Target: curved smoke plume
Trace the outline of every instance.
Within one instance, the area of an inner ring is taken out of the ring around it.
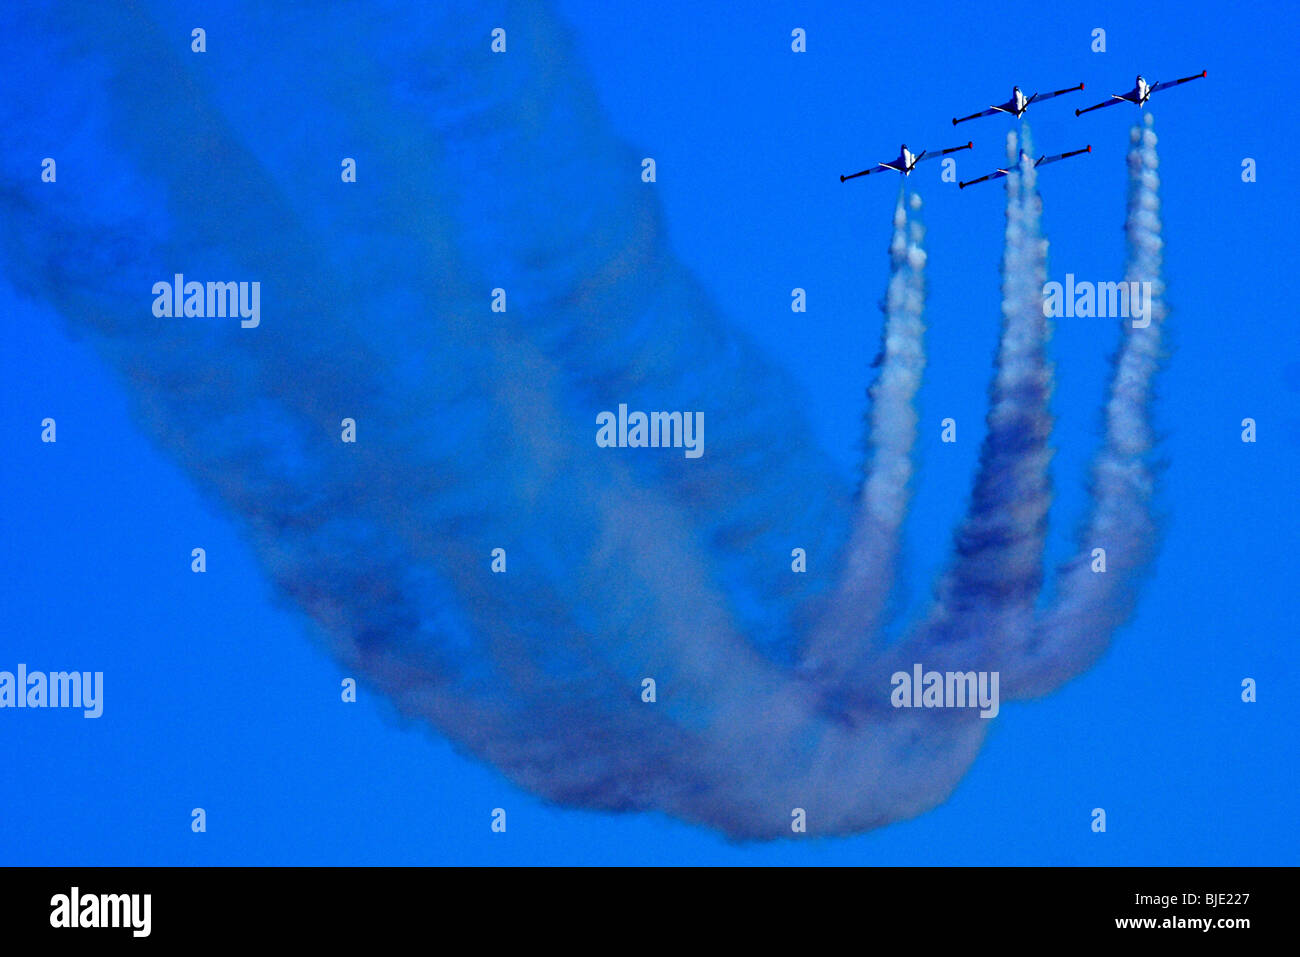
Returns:
[[[867,423],[870,452],[856,500],[810,440],[782,378],[733,330],[668,248],[653,191],[634,188],[639,157],[608,131],[557,23],[534,5],[441,5],[412,14],[398,3],[319,3],[309,16],[235,2],[205,7],[212,54],[190,56],[189,27],[166,4],[106,3],[0,12],[0,51],[9,65],[0,86],[0,265],[16,289],[52,304],[122,375],[144,428],[241,524],[278,592],[312,618],[332,654],[392,700],[534,792],[573,806],[666,812],[743,838],[789,835],[792,808],[806,808],[810,833],[852,833],[918,814],[944,800],[976,756],[986,725],[973,711],[891,708],[889,673],[912,662],[1003,669],[1019,695],[1048,691],[1087,665],[1129,611],[1133,580],[1150,559],[1147,397],[1159,346],[1157,321],[1140,337],[1126,333],[1108,406],[1108,440],[1095,468],[1096,509],[1082,548],[1105,539],[1119,574],[1092,577],[1068,568],[1050,613],[1033,619],[1046,510],[1050,376],[1040,307],[1044,254],[1032,165],[1009,175],[1003,321],[986,441],[971,507],[933,615],[897,646],[874,644],[907,502],[923,354],[924,255],[920,222],[899,202],[880,364]],[[622,402],[635,408],[704,410],[710,451],[703,457],[612,455],[592,443],[596,413]],[[179,272],[200,280],[260,280],[263,322],[154,319],[149,289]],[[1159,279],[1154,137],[1147,129],[1132,159],[1131,273]],[[509,23],[509,56],[489,57],[484,23]],[[836,559],[791,575],[790,544]],[[31,163],[58,154],[58,185],[35,182]],[[340,188],[336,163],[357,157],[358,183]],[[505,546],[509,572],[491,575],[486,556]],[[653,707],[638,697],[644,675],[659,682]],[[358,442],[338,442],[343,417],[357,421]],[[508,311],[488,311],[492,289],[508,290]]]
[[[865,444],[868,452],[841,577],[828,608],[805,647],[803,665],[819,683],[829,686],[855,679],[877,649],[870,639],[875,634],[893,583],[901,527],[906,515],[913,469],[912,450],[917,434],[917,415],[914,402],[924,372],[924,229],[919,219],[920,197],[914,194],[907,202],[901,188],[893,217],[894,228],[889,249],[891,276],[886,292],[877,377],[868,391],[869,401]]]
[[[1128,248],[1125,281],[1151,283],[1149,324],[1121,323],[1121,344],[1114,358],[1105,415],[1104,443],[1093,464],[1090,488],[1093,502],[1076,557],[1060,570],[1054,603],[1032,631],[1026,632],[1010,676],[1011,692],[1018,696],[1042,695],[1089,668],[1104,650],[1114,630],[1128,618],[1136,604],[1137,586],[1154,558],[1160,532],[1151,506],[1156,477],[1151,458],[1154,442],[1150,417],[1155,377],[1165,354],[1160,331],[1168,312],[1164,298],[1157,144],[1153,116],[1148,111],[1130,133],[1128,206],[1125,225]],[[1091,552],[1099,546],[1107,551],[1107,571],[1102,575],[1091,570]]]

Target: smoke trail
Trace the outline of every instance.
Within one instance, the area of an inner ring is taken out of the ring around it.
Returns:
[[[568,804],[605,809],[658,809],[741,836],[788,835],[791,807],[809,808],[812,833],[847,833],[917,814],[943,800],[974,758],[985,729],[974,715],[834,714],[769,656],[794,637],[793,612],[814,591],[777,559],[796,540],[833,557],[849,504],[788,401],[789,392],[718,318],[652,228],[635,250],[617,238],[634,175],[607,187],[609,139],[561,63],[515,60],[536,83],[527,122],[493,110],[500,74],[485,79],[477,15],[442,12],[416,29],[390,9],[336,6],[310,20],[237,7],[242,34],[276,38],[273,64],[236,45],[197,74],[173,44],[190,29],[165,7],[151,20],[138,6],[105,4],[47,13],[9,7],[0,39],[7,61],[0,130],[59,143],[61,182],[44,191],[20,162],[34,148],[0,150],[0,260],[16,288],[50,302],[124,377],[146,430],[241,524],[279,593],[310,615],[331,652],[408,714],[420,716],[530,790]],[[594,412],[622,400],[652,408],[704,407],[712,431],[703,470],[660,456],[650,465],[594,446]],[[262,325],[250,332],[212,320],[153,320],[151,284],[180,270],[195,279],[259,279],[264,288]],[[554,183],[523,168],[496,171],[489,188],[471,167],[513,152],[490,131],[515,129],[571,151],[565,187],[587,191],[582,237],[554,235]],[[358,143],[376,183],[351,193],[301,170],[332,167]],[[476,199],[500,194],[517,200],[486,215],[490,235],[515,241],[493,260]],[[601,263],[553,263],[542,251],[588,247]],[[535,116],[581,117],[578,137],[558,136]],[[488,312],[489,290],[523,288],[505,315]],[[488,552],[508,546],[508,576],[489,574]],[[660,683],[655,708],[637,698],[644,675]],[[337,441],[343,415],[359,423],[355,447]],[[544,32],[543,15],[530,8],[516,22]],[[412,89],[410,78],[433,75],[446,85]],[[259,96],[243,96],[238,77],[256,77]],[[32,92],[10,88],[23,75],[42,79]],[[539,42],[532,57],[554,56],[557,46]],[[384,51],[358,66],[357,49]]]
[[[1056,597],[1028,644],[1014,659],[1006,677],[1008,693],[1023,697],[1044,694],[1089,668],[1109,643],[1110,636],[1132,613],[1139,581],[1153,560],[1158,542],[1158,528],[1150,506],[1156,480],[1149,459],[1153,446],[1150,412],[1154,379],[1164,355],[1160,330],[1167,313],[1164,297],[1157,144],[1151,112],[1130,133],[1128,206],[1126,220],[1127,253],[1126,282],[1151,282],[1150,324],[1142,328],[1121,320],[1121,344],[1115,357],[1106,408],[1104,445],[1094,461],[1090,486],[1093,508],[1082,533],[1077,556],[1059,571]],[[1106,549],[1106,572],[1093,572],[1093,548]]]
[[[741,837],[789,835],[791,808],[807,808],[810,834],[851,833],[919,814],[945,799],[975,757],[988,725],[969,710],[930,712],[890,708],[887,657],[866,654],[885,594],[897,532],[907,500],[924,288],[920,225],[907,219],[903,262],[894,243],[883,366],[872,392],[871,457],[857,513],[788,397],[791,390],[720,317],[699,285],[669,252],[652,192],[637,181],[638,155],[608,132],[557,24],[535,5],[407,11],[401,5],[325,3],[307,17],[254,4],[210,4],[209,35],[272,38],[228,43],[201,63],[176,52],[192,25],[169,5],[106,4],[0,10],[0,137],[0,263],[17,289],[51,303],[123,376],[145,428],[242,527],[279,594],[311,616],[330,651],[388,697],[533,792],[577,807],[658,810]],[[972,512],[946,594],[944,639],[996,645],[1007,631],[997,611],[1024,607],[1046,490],[1046,330],[1023,310],[1043,256],[1032,167],[1008,178],[1006,300],[993,410]],[[594,414],[622,402],[639,409],[703,409],[710,432],[705,459],[610,454],[594,445]],[[148,289],[179,271],[201,280],[261,280],[263,324],[251,333],[217,320],[153,320]],[[814,646],[854,688],[787,666],[806,624],[839,582],[787,569],[791,541],[834,557],[852,532],[853,562],[843,579],[848,614],[832,614]],[[60,182],[45,189],[24,164],[52,142],[61,154]],[[490,59],[481,27],[491,16],[512,25],[509,57]],[[334,181],[339,157],[359,155],[356,189]],[[1070,636],[1046,629],[1040,652],[1048,667]],[[490,574],[488,553],[506,546],[509,573]],[[356,445],[337,441],[342,416],[358,421]],[[659,683],[653,708],[637,697],[645,675]],[[489,312],[489,290],[508,290],[508,312]],[[978,557],[1004,563],[1000,574],[982,578]],[[1105,467],[1099,497],[1123,493]]]
[[[622,463],[631,476],[693,513],[693,534],[714,559],[712,572],[749,640],[777,662],[790,660],[799,611],[833,583],[829,573],[846,537],[851,498],[791,396],[799,392],[719,315],[709,296],[667,249],[656,192],[638,181],[640,155],[606,129],[593,91],[571,64],[570,42],[551,17],[534,5],[454,6],[412,18],[405,4],[322,4],[311,23],[295,13],[235,3],[213,5],[214,24],[236,24],[250,36],[296,36],[302,41],[275,51],[273,69],[259,46],[228,43],[211,59],[177,57],[172,36],[190,31],[171,7],[105,4],[28,11],[10,4],[0,40],[9,63],[31,67],[6,73],[3,136],[39,129],[33,144],[4,151],[10,273],[29,292],[104,283],[90,266],[117,261],[110,276],[125,308],[135,309],[139,289],[183,266],[202,279],[188,249],[162,256],[158,243],[183,216],[206,217],[215,238],[206,248],[227,273],[236,244],[264,254],[244,257],[256,271],[263,262],[284,263],[284,284],[263,283],[269,298],[308,286],[293,277],[298,263],[332,260],[328,286],[369,320],[353,324],[359,344],[388,329],[377,317],[416,310],[493,335],[508,329],[568,374],[557,380],[559,408],[594,436],[596,413],[626,401],[630,408],[703,410],[709,451],[698,461],[646,454]],[[48,141],[96,166],[95,178],[66,176],[43,193],[20,164]],[[355,191],[303,173],[363,150]],[[480,27],[486,15],[511,20],[513,41],[508,57],[486,57]],[[288,258],[277,247],[274,209],[312,241]],[[793,541],[819,558],[798,577],[773,556],[788,554]],[[508,290],[509,313],[488,312],[489,292],[497,286]],[[143,334],[140,322],[123,322],[111,331],[118,343]],[[22,77],[58,77],[57,83],[12,90]],[[218,195],[206,208],[194,188],[213,181]],[[216,180],[227,174],[254,184],[245,190]],[[176,87],[170,96],[159,90],[159,69]],[[357,49],[377,51],[358,67]],[[270,197],[259,216],[254,197]],[[227,224],[215,211],[224,196]]]
[[[906,516],[913,470],[912,451],[918,429],[914,400],[924,372],[924,227],[917,217],[922,203],[918,194],[911,197],[912,216],[900,187],[889,250],[891,274],[882,308],[885,316],[878,359],[879,372],[869,388],[862,481],[842,578],[831,601],[827,619],[820,623],[809,644],[804,665],[823,682],[831,684],[854,677],[873,649],[872,638],[880,623],[881,612],[891,590],[899,548],[900,527]]]
[[[945,652],[967,659],[973,654],[986,661],[1010,636],[1030,628],[1033,605],[1041,583],[1041,566],[1051,494],[1048,470],[1052,454],[1048,444],[1052,423],[1048,408],[1053,374],[1045,352],[1051,329],[1042,309],[1042,290],[1046,277],[1046,242],[1041,235],[1041,200],[1037,191],[1029,128],[1024,124],[1022,150],[1018,150],[1015,132],[1007,134],[1007,159],[1018,160],[1019,169],[1006,176],[1005,246],[1002,267],[1002,325],[980,462],[967,515],[955,538],[956,559],[938,586],[937,606],[921,639],[924,644],[936,641],[955,646]]]

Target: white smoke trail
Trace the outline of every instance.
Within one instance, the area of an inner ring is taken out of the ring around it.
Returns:
[[[312,18],[240,2],[222,6],[246,39],[203,67],[178,52],[172,4],[0,5],[0,137],[60,143],[60,155],[96,172],[46,189],[24,170],[26,148],[0,149],[0,266],[19,289],[50,302],[121,372],[147,430],[242,527],[278,589],[315,621],[332,654],[395,702],[538,795],[590,809],[655,809],[741,837],[790,835],[790,808],[808,808],[811,834],[851,833],[916,815],[942,801],[966,772],[989,725],[969,710],[893,709],[880,654],[868,661],[869,681],[820,684],[786,667],[791,623],[836,585],[809,585],[772,557],[795,541],[828,556],[852,533],[866,554],[872,534],[891,550],[909,493],[924,286],[920,225],[908,219],[873,400],[870,466],[854,523],[842,488],[774,374],[722,320],[700,286],[670,254],[651,193],[634,185],[635,153],[615,140],[567,52],[563,28],[537,4],[512,9],[510,67],[486,66],[478,24],[504,21],[505,4],[447,4],[418,19],[401,3],[328,3]],[[1001,607],[1024,608],[1046,495],[1046,326],[1029,320],[1043,280],[1032,167],[1009,177],[1004,325],[983,464],[948,598],[962,613],[931,637],[997,645],[1009,632]],[[1126,342],[1111,410],[1113,457],[1098,465],[1096,526],[1121,554],[1135,488],[1129,460],[1149,446],[1141,411],[1149,370],[1138,347]],[[150,282],[181,268],[190,276],[262,278],[277,301],[255,336],[214,323],[150,322]],[[635,407],[708,410],[711,452],[702,460],[608,455],[592,442],[592,413],[622,398]],[[362,189],[321,192],[318,178],[300,175],[345,144],[364,144],[377,175]],[[1089,606],[1080,599],[1044,631],[1038,652],[1048,679],[1063,673]],[[863,609],[883,603],[891,561],[850,570]],[[834,665],[849,677],[874,629],[859,620],[856,643]],[[510,546],[510,576],[491,575],[484,559],[494,544]],[[343,414],[359,421],[365,439],[345,449],[334,431]],[[485,292],[510,287],[510,312],[488,318]],[[637,697],[644,675],[660,682],[654,708]],[[1135,201],[1130,234],[1140,236],[1148,209]],[[825,649],[841,650],[846,632],[827,629]]]
[[[743,837],[790,834],[790,807],[812,807],[815,833],[849,833],[918,814],[945,799],[974,758],[987,725],[974,716],[832,710],[771,651],[810,588],[772,557],[794,540],[825,556],[847,537],[849,502],[780,385],[670,254],[652,215],[641,244],[609,241],[630,197],[647,195],[608,163],[609,135],[555,43],[524,45],[511,58],[519,80],[546,77],[497,116],[499,72],[477,65],[479,6],[442,10],[445,28],[378,4],[340,3],[309,19],[237,4],[240,25],[255,15],[276,56],[249,43],[209,78],[176,51],[163,24],[171,8],[118,2],[46,11],[0,7],[0,47],[18,67],[0,76],[0,134],[37,132],[98,171],[45,191],[34,177],[0,176],[0,266],[18,289],[49,302],[121,373],[145,428],[241,526],[279,592],[313,619],[329,650],[406,714],[419,716],[535,794],[589,809],[657,809]],[[622,397],[648,408],[704,408],[710,415],[710,453],[700,462],[611,455],[593,443],[593,412]],[[180,269],[190,276],[260,278],[276,302],[254,334],[215,323],[151,322],[150,284]],[[329,143],[365,143],[382,178],[327,201],[296,172],[335,148],[279,134],[298,118],[300,89],[320,91],[310,126]],[[573,165],[543,162],[494,138],[514,131],[567,154]],[[590,233],[555,235],[567,205],[591,212]],[[498,283],[512,289],[510,311],[487,320],[486,292]],[[510,547],[509,577],[487,572],[486,555],[497,543]],[[334,432],[343,414],[356,418],[364,438],[345,448]],[[539,254],[547,249],[607,257],[580,267]],[[14,85],[19,76],[52,76],[36,101]],[[650,709],[636,695],[645,674],[659,681],[659,702]],[[580,137],[536,120],[582,116]],[[253,74],[262,92],[254,110],[238,81]],[[0,150],[0,169],[18,170],[21,150]],[[543,11],[530,9],[536,30],[558,32]],[[582,202],[554,201],[553,183],[576,192]],[[481,196],[512,201],[485,218]],[[528,155],[520,170],[500,158]],[[887,683],[869,693],[887,703]]]
[[[973,644],[982,655],[994,651],[1006,636],[1028,628],[1042,577],[1041,565],[1051,493],[1048,471],[1052,453],[1048,443],[1052,425],[1048,404],[1052,388],[1052,369],[1045,352],[1051,329],[1042,307],[1047,245],[1041,234],[1041,200],[1037,192],[1031,139],[1025,126],[1021,153],[1014,132],[1007,136],[1008,159],[1020,158],[1019,169],[1006,176],[1007,195],[1004,256],[1002,267],[1002,327],[979,466],[968,513],[956,536],[956,560],[939,585],[937,607],[930,620],[931,639],[960,648]]]
[[[824,681],[850,679],[873,650],[872,637],[876,633],[894,580],[901,526],[906,516],[914,467],[912,452],[917,433],[917,415],[914,402],[925,368],[924,335],[925,264],[924,227],[917,216],[922,205],[919,195],[913,194],[908,202],[900,187],[889,250],[891,274],[882,308],[885,315],[878,358],[879,372],[869,389],[862,480],[842,577],[823,621],[810,640],[803,663]]]
[[[1056,598],[1015,665],[1004,678],[1004,692],[1022,698],[1046,693],[1089,668],[1106,647],[1113,631],[1132,614],[1139,578],[1150,566],[1158,540],[1158,528],[1150,506],[1156,478],[1148,458],[1154,443],[1150,421],[1153,381],[1164,355],[1160,330],[1167,313],[1164,298],[1157,144],[1151,113],[1146,113],[1142,125],[1132,127],[1128,165],[1130,182],[1126,227],[1128,249],[1125,281],[1151,283],[1150,323],[1142,329],[1122,320],[1122,343],[1114,361],[1107,405],[1104,445],[1094,461],[1090,486],[1093,506],[1074,559],[1059,570]],[[1106,549],[1106,571],[1092,571],[1094,548]]]

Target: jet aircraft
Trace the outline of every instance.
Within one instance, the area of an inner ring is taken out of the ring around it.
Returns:
[[[1134,89],[1124,94],[1112,94],[1111,98],[1088,108],[1074,110],[1076,117],[1090,111],[1096,110],[1122,102],[1135,103],[1139,108],[1143,107],[1152,94],[1196,79],[1206,77],[1208,72],[1203,70],[1201,74],[1162,83],[1148,84],[1141,74],[1137,76]]]
[[[894,170],[905,176],[910,174],[918,162],[943,156],[973,147],[973,142],[969,142],[965,145],[933,152],[922,151],[918,154],[912,154],[904,143],[900,148],[900,154],[898,158],[886,163],[879,163],[872,167],[853,174],[840,176],[841,182],[851,179],[887,170]]]
[[[1082,149],[1051,156],[1041,156],[1033,163],[1037,167],[1085,153],[1090,153],[1092,147],[1089,145]],[[963,189],[967,186],[986,181],[1001,178],[1012,172],[1018,171],[1018,167],[1000,168],[994,172],[970,181],[959,183],[959,188]],[[1022,149],[1020,156],[1022,160],[1026,155]]]
[[[1007,113],[1018,118],[1022,116],[1031,104],[1049,99],[1066,93],[1083,90],[1085,85],[1081,82],[1078,86],[1047,93],[1036,93],[1031,96],[1026,97],[1018,86],[1013,87],[1013,96],[1003,104],[992,106],[988,109],[962,118],[952,118],[953,125],[980,117],[989,116],[998,113]]]

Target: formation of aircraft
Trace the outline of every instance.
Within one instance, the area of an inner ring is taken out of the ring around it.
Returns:
[[[975,119],[1000,113],[1021,118],[1031,105],[1068,93],[1085,90],[1083,81],[1078,86],[1027,96],[1016,85],[1009,100],[968,116],[952,119],[953,125]],[[907,177],[919,162],[944,156],[973,147],[973,141],[964,145],[936,151],[923,150],[914,154],[903,143],[898,157],[888,162],[882,162],[853,174],[839,176],[841,182],[890,169]],[[1204,70],[1199,74],[1161,83],[1149,84],[1141,75],[1137,75],[1134,89],[1124,94],[1112,94],[1110,99],[1089,107],[1075,110],[1076,116],[1122,102],[1134,103],[1141,110],[1152,94],[1206,76],[1208,72]],[[1091,152],[1091,145],[1084,148],[1051,156],[1043,155],[1033,162],[1035,167]],[[997,168],[994,172],[973,180],[959,183],[959,188],[1003,177],[1014,171],[1015,167]],[[1020,155],[1022,161],[1028,157],[1022,150]]]
[[[854,174],[840,176],[841,182],[855,178],[886,170],[894,170],[905,176],[909,175],[915,167],[917,163],[923,160],[936,158],[963,150],[973,148],[973,142],[969,142],[965,145],[933,152],[923,150],[918,154],[911,153],[905,144],[901,144],[899,157],[889,162],[883,162]]]
[[[1112,94],[1111,98],[1088,108],[1075,110],[1076,117],[1083,114],[1122,102],[1134,103],[1141,109],[1153,93],[1207,76],[1207,71],[1203,70],[1200,74],[1162,83],[1150,84],[1141,75],[1137,75],[1134,89],[1124,94]]]
[[[1061,160],[1091,152],[1091,145],[1085,146],[1085,148],[1052,156],[1042,155],[1032,164],[1036,167],[1046,165]],[[994,172],[970,181],[959,182],[959,188],[963,189],[967,186],[986,181],[1001,178],[1016,170],[1016,168],[999,168]],[[1021,161],[1027,158],[1027,154],[1021,149],[1020,154]]]
[[[1006,113],[1019,118],[1025,113],[1031,104],[1044,101],[1069,92],[1081,91],[1085,88],[1082,82],[1078,86],[1047,93],[1036,93],[1028,97],[1024,95],[1019,86],[1014,86],[1012,97],[1005,103],[992,106],[988,109],[962,118],[952,118],[953,125],[970,120],[999,113]]]

